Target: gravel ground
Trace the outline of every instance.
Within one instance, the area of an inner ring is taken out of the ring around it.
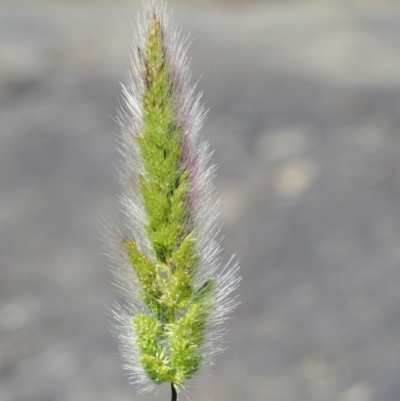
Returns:
[[[202,76],[199,85],[210,113],[203,132],[216,150],[214,159],[220,166],[216,183],[222,197],[221,217],[226,246],[238,254],[242,268],[241,303],[229,332],[230,349],[217,358],[216,367],[202,371],[187,390],[191,400],[330,401],[398,401],[400,392],[400,200],[400,7],[373,2],[357,7],[309,3],[305,6],[282,3],[232,7],[215,6],[185,7],[176,3],[175,18],[195,39],[190,50],[194,77]],[[31,3],[3,5],[0,10],[0,354],[0,401],[99,401],[168,400],[168,386],[155,395],[139,397],[123,375],[117,348],[110,335],[107,309],[115,298],[106,261],[101,252],[101,216],[117,220],[116,199],[119,190],[115,170],[115,116],[120,89],[127,68],[132,16],[136,5]]]

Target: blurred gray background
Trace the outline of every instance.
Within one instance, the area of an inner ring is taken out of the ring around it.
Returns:
[[[171,1],[175,19],[195,39],[189,51],[195,80],[202,75],[199,86],[210,111],[202,133],[216,150],[214,160],[220,166],[216,184],[222,198],[220,222],[224,224],[225,246],[239,257],[243,279],[239,292],[242,303],[230,324],[230,349],[217,358],[215,367],[202,371],[186,390],[192,401],[399,401],[400,395],[400,6],[399,1],[222,1]],[[115,137],[115,115],[127,67],[134,16],[141,6],[136,1],[24,1],[0,2],[0,401],[104,401],[169,400],[168,385],[156,395],[141,396],[126,382],[116,344],[111,337],[107,309],[116,296],[110,284],[111,276],[101,246],[101,218],[118,219]]]

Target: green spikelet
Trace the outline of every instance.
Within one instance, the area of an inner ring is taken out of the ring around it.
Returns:
[[[125,244],[128,255],[141,287],[140,296],[152,315],[137,314],[132,321],[141,353],[140,359],[149,377],[157,383],[168,382],[180,386],[197,371],[202,358],[198,352],[204,341],[205,327],[210,308],[211,288],[200,296],[194,290],[193,281],[200,256],[196,255],[195,243],[187,200],[189,188],[189,172],[182,167],[182,131],[177,122],[175,90],[166,56],[164,45],[162,28],[155,14],[149,23],[146,46],[143,52],[143,70],[145,86],[143,97],[143,135],[137,137],[145,174],[140,178],[140,188],[148,218],[146,230],[155,253],[155,262],[149,260],[140,252],[132,239],[126,239]]]
[[[122,352],[128,363],[124,366],[131,374],[131,379],[146,392],[159,384],[171,382],[173,400],[177,400],[177,389],[182,388],[186,380],[192,377],[203,363],[211,361],[211,357],[222,350],[223,324],[238,302],[231,295],[239,283],[238,264],[224,263],[220,257],[221,250],[218,229],[215,224],[218,203],[215,198],[212,180],[214,169],[209,163],[211,154],[207,144],[198,134],[204,118],[204,112],[191,82],[189,68],[186,58],[186,39],[181,37],[178,30],[171,26],[164,0],[146,0],[144,19],[140,19],[128,84],[123,87],[124,101],[118,115],[121,128],[120,142],[122,195],[120,199],[124,217],[123,232],[114,238],[112,252],[117,284],[127,302],[115,308],[116,328]]]

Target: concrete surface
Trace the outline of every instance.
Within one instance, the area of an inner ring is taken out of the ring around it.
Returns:
[[[176,4],[174,19],[196,39],[190,49],[194,78],[203,74],[199,85],[210,113],[203,132],[216,150],[214,159],[220,166],[216,184],[222,197],[221,220],[227,248],[238,255],[242,268],[241,303],[230,325],[230,349],[216,359],[216,367],[201,372],[188,389],[190,400],[331,401],[398,401],[400,397],[400,130],[400,6],[373,2],[358,5],[306,2],[302,5],[281,3],[231,6],[204,5],[198,8]],[[119,190],[115,170],[115,116],[121,81],[125,77],[134,4],[3,3],[0,12],[0,401],[120,401],[169,399],[169,388],[162,388],[157,395],[138,396],[123,374],[117,348],[111,337],[107,308],[116,297],[109,282],[111,278],[101,247],[101,216],[117,219],[116,198]]]

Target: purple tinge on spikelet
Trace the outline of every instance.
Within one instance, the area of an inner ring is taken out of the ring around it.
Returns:
[[[197,134],[204,120],[204,114],[202,106],[199,105],[200,95],[194,96],[195,86],[190,84],[190,71],[189,64],[186,58],[186,46],[187,38],[180,38],[178,32],[174,31],[170,37],[165,30],[164,35],[166,43],[166,57],[169,63],[171,71],[171,76],[174,86],[176,99],[175,103],[177,116],[177,121],[182,130],[182,153],[181,160],[183,169],[188,170],[189,174],[190,189],[187,200],[189,209],[192,213],[196,208],[196,203],[199,197],[199,192],[201,188],[201,169],[200,157],[196,148],[197,143]]]

